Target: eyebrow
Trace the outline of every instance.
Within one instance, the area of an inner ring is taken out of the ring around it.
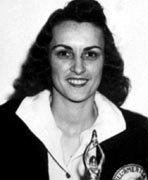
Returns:
[[[86,51],[97,48],[97,49],[101,50],[104,49],[100,46],[95,46],[97,45],[93,46],[90,46],[83,49]]]
[[[55,45],[50,49],[53,50],[59,47],[62,47],[66,49],[72,50],[73,49],[69,46],[62,44],[57,44],[59,45]],[[85,48],[84,47],[84,51],[86,51],[96,48],[100,50],[104,49],[100,46],[93,45],[95,46],[89,46]]]
[[[59,47],[62,47],[66,49],[72,50],[73,49],[69,46],[62,44],[57,44],[59,45],[55,45],[50,49],[53,50]]]

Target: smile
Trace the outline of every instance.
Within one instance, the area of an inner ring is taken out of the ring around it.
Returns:
[[[88,81],[87,79],[80,79],[70,78],[69,80],[68,78],[68,83],[69,81],[70,85],[77,87],[80,87],[85,86]]]

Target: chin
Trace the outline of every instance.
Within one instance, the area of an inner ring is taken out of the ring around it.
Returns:
[[[69,98],[68,99],[72,102],[76,103],[80,103],[85,101],[92,97],[95,97],[92,95],[85,95],[87,96],[81,95],[77,95],[73,96],[69,96]]]

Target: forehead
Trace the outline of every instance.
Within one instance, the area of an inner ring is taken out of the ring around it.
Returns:
[[[97,27],[91,23],[87,22],[77,23],[79,22],[71,21],[65,21],[59,24],[54,27],[52,33],[53,33],[52,42],[53,43],[70,43],[74,42],[75,44],[77,42],[82,43],[87,43],[90,45],[98,45],[98,44],[102,46],[104,45],[104,40],[103,33],[101,29],[102,28]]]

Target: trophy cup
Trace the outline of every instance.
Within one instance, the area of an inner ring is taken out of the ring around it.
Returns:
[[[98,142],[97,138],[97,134],[96,130],[93,130],[92,135],[91,141],[90,142],[86,148],[83,155],[83,159],[87,175],[88,180],[100,180],[101,173],[102,171],[102,167],[105,160],[105,156],[103,151]]]

